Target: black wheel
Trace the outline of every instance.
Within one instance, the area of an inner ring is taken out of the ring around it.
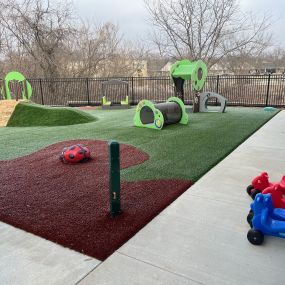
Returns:
[[[261,191],[257,189],[254,189],[252,190],[250,195],[253,200],[254,200],[256,195],[259,193],[261,193]]]
[[[248,241],[254,245],[260,245],[262,244],[264,240],[264,236],[262,232],[258,230],[250,229],[247,234],[247,237]]]
[[[252,229],[252,226],[253,228],[252,221],[254,214],[252,210],[250,210],[247,216],[247,221]]]
[[[251,196],[251,190],[255,188],[251,185],[249,185],[246,190],[249,196],[250,194]]]

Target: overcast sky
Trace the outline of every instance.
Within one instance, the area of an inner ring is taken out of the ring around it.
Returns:
[[[143,0],[73,0],[78,15],[83,18],[88,18],[100,22],[110,21],[119,24],[120,29],[124,36],[126,38],[138,40],[146,38],[148,34],[150,27],[147,20],[148,18],[148,14],[144,6]],[[276,45],[280,45],[285,48],[285,35],[284,31],[285,23],[285,0],[240,0],[243,11],[254,11],[262,13],[267,12],[272,15],[274,21],[271,30],[274,35]]]

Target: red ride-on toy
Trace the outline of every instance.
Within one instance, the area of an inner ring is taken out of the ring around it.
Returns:
[[[91,157],[89,148],[80,144],[79,144],[64,148],[60,156],[60,160],[64,163],[69,163],[73,164],[74,163],[85,162],[89,160],[90,158]]]
[[[257,194],[262,192],[265,189],[273,185],[275,183],[270,183],[269,181],[269,177],[267,172],[262,172],[261,174],[253,179],[251,183],[247,188],[247,192],[249,196],[250,195],[253,200]]]
[[[284,175],[281,180],[280,183],[273,184],[262,191],[262,194],[271,194],[271,197],[274,209],[275,208],[280,208],[285,209],[285,175]],[[251,209],[247,217],[247,220],[251,227],[252,227],[252,219],[254,215],[253,211]],[[259,192],[258,192],[253,196],[255,197]]]
[[[274,186],[269,187],[262,191],[262,194],[271,194],[272,201],[274,208],[281,208],[285,209],[285,187],[281,187],[284,186],[285,186],[285,185],[282,185],[282,182],[284,178],[285,180],[285,176],[282,177],[281,183],[273,185]]]

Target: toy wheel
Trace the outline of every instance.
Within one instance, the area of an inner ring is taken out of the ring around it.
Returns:
[[[255,188],[251,185],[248,185],[247,189],[246,190],[249,196],[250,194],[251,196],[251,190]]]
[[[254,189],[252,190],[250,195],[253,200],[254,200],[256,195],[259,193],[261,193],[261,191],[257,189]]]
[[[247,221],[252,229],[252,226],[253,228],[252,221],[254,214],[252,210],[250,210],[247,216]]]
[[[264,240],[264,236],[262,232],[258,230],[250,229],[247,234],[247,238],[250,243],[254,245],[260,245],[262,244]]]

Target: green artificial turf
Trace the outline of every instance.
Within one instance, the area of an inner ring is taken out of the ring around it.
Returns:
[[[7,124],[8,127],[20,127],[43,126],[63,126],[68,125],[81,124],[95,121],[97,119],[95,117],[83,111],[78,110],[73,108],[64,107],[50,107],[29,103],[19,103],[16,107]]]
[[[102,110],[88,111],[88,113],[96,117],[98,121],[86,124],[56,127],[0,128],[0,159],[5,160],[33,152],[53,143],[66,140],[83,138],[92,139],[117,140],[122,143],[131,144],[150,154],[150,159],[143,164],[123,170],[121,177],[125,180],[136,180],[170,178],[190,179],[195,181],[216,164],[273,116],[277,112],[268,112],[258,108],[227,108],[227,112],[223,114],[217,113],[200,113],[190,114],[190,121],[188,126],[178,124],[166,126],[162,131],[133,127],[133,119],[135,108],[125,110]],[[96,157],[96,152],[92,155]]]

